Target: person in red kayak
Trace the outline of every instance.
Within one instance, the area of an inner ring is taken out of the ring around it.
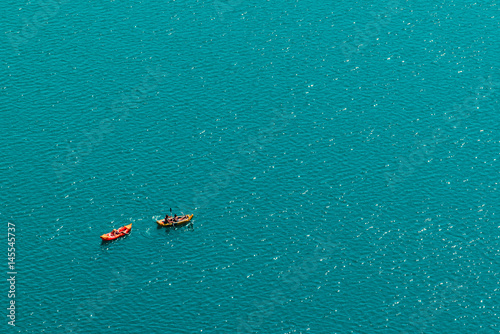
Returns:
[[[124,234],[128,234],[128,231],[121,231],[114,229],[113,230],[111,233],[111,236],[118,236]]]

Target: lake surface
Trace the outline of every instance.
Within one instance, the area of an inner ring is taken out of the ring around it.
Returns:
[[[72,1],[20,2],[9,0],[2,4],[0,20],[4,32],[0,54],[0,145],[0,215],[6,237],[8,221],[16,226],[16,326],[12,328],[4,314],[0,331],[11,333],[490,333],[499,331],[499,227],[497,222],[499,161],[500,19],[498,1],[384,1],[379,3],[302,1]],[[170,211],[194,215],[193,224],[175,229],[157,228],[155,221]],[[132,235],[104,245],[98,236],[132,222]],[[9,284],[4,280],[1,305],[7,309]]]

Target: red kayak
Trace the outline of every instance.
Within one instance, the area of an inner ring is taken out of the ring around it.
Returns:
[[[130,224],[119,228],[117,231],[119,233],[112,234],[112,232],[100,236],[102,240],[108,241],[109,240],[113,240],[126,235],[130,233],[132,226],[132,224]]]

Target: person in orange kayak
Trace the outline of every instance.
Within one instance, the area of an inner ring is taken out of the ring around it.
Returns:
[[[169,215],[167,213],[164,219],[164,222],[167,223],[169,219]]]
[[[121,231],[114,229],[111,233],[112,236],[118,236],[124,234],[129,234],[130,231],[124,230],[125,231]]]

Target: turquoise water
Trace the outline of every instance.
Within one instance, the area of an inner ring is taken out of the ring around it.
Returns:
[[[496,220],[499,147],[498,121],[500,21],[497,2],[443,1],[389,1],[370,5],[354,1],[331,3],[312,1],[261,2],[257,1],[53,1],[39,2],[3,2],[1,20],[4,33],[1,55],[0,215],[7,235],[7,221],[16,225],[16,327],[9,326],[5,314],[0,329],[10,333],[489,333],[499,331],[498,224]],[[172,208],[175,213],[194,213],[193,224],[175,229],[158,229],[155,222]],[[132,235],[104,245],[99,235],[133,222]],[[4,282],[1,303],[7,309],[9,286]]]

